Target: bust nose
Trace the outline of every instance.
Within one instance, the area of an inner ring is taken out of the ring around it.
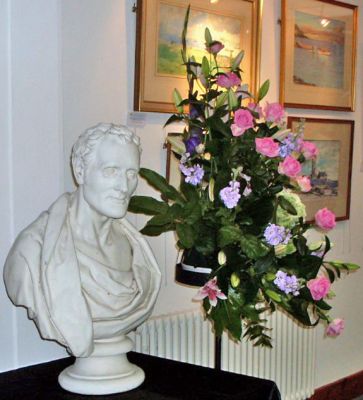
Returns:
[[[124,193],[126,194],[128,191],[128,183],[127,179],[126,174],[120,174],[120,175],[116,181],[115,182],[114,189],[119,192]]]

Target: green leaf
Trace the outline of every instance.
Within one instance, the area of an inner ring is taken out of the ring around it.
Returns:
[[[167,198],[171,200],[178,201],[184,203],[184,200],[180,193],[174,187],[169,184],[164,177],[153,171],[149,169],[145,168],[141,168],[139,172],[140,176],[146,180],[150,185],[160,192]]]
[[[360,269],[360,266],[356,264],[352,263],[345,263],[345,264],[347,267],[349,271],[354,271]]]
[[[257,237],[251,234],[244,234],[240,239],[240,243],[242,251],[247,255],[247,257],[254,259],[257,259],[264,256],[269,252],[269,248],[262,243]]]
[[[158,236],[163,233],[168,231],[172,231],[175,230],[175,224],[172,223],[164,225],[151,225],[150,226],[149,221],[145,226],[140,232],[144,235],[151,236]]]
[[[226,91],[224,92],[223,92],[217,97],[215,105],[216,108],[219,108],[225,104],[228,98],[228,92]]]
[[[228,99],[229,109],[231,110],[235,109],[238,105],[238,100],[236,95],[232,90],[228,90]]]
[[[187,61],[187,53],[186,38],[188,25],[189,19],[190,9],[190,5],[188,5],[183,25],[182,38],[182,54],[183,62],[186,63]]]
[[[179,113],[183,113],[183,106],[179,104],[183,102],[183,100],[178,89],[175,88],[172,93],[174,103],[176,108]]]
[[[297,216],[297,211],[290,201],[285,198],[286,197],[280,196],[278,198],[278,202],[281,207],[282,208],[290,214],[295,216],[296,214]]]
[[[243,49],[242,51],[239,52],[232,62],[231,68],[232,70],[236,70],[239,66],[243,58],[245,53]]]
[[[207,78],[210,74],[210,69],[209,62],[206,56],[203,56],[202,63],[202,72],[205,78]]]
[[[354,271],[359,269],[360,267],[359,265],[352,263],[346,263],[341,261],[335,260],[331,261],[327,261],[327,263],[336,268],[341,269],[345,269],[350,271]]]
[[[147,196],[138,196],[134,195],[136,196],[131,197],[128,208],[128,212],[137,213],[148,215],[164,214],[168,212],[169,207],[167,203],[159,201],[151,197]]]
[[[281,295],[274,291],[269,289],[267,289],[266,292],[267,296],[271,298],[273,300],[279,303],[282,301]]]
[[[154,226],[161,226],[169,224],[173,222],[172,216],[167,214],[158,214],[160,215],[156,215],[149,220],[147,224]]]
[[[194,246],[194,232],[191,226],[186,224],[182,224],[180,223],[176,225],[176,231],[179,241],[184,248],[188,249]]]
[[[329,310],[332,308],[329,304],[322,300],[316,302],[317,305],[320,309],[328,311]]]
[[[209,117],[206,122],[212,130],[213,130],[222,134],[230,139],[232,135],[231,132],[230,128],[225,124],[221,118],[213,117]]]
[[[241,237],[242,233],[241,231],[238,227],[234,226],[222,226],[219,231],[218,234],[218,245],[222,248],[228,245],[239,241]]]
[[[266,80],[260,88],[258,93],[257,102],[257,103],[261,101],[266,95],[268,92],[270,84],[270,81],[268,80]]]
[[[184,120],[184,116],[182,115],[177,114],[173,114],[172,116],[168,118],[168,119],[164,125],[164,127],[165,127],[170,124],[175,122],[179,122],[183,120]]]
[[[205,30],[205,41],[207,46],[209,46],[212,42],[213,41],[210,31],[208,27],[206,27]]]

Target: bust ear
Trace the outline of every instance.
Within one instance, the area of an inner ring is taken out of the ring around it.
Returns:
[[[75,179],[78,185],[82,185],[84,182],[84,170],[82,162],[78,158],[73,165],[73,171]]]

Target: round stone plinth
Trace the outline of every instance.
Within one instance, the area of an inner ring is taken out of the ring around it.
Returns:
[[[77,358],[74,364],[62,371],[58,378],[58,382],[63,389],[75,393],[89,395],[102,395],[123,392],[131,390],[141,385],[145,378],[145,375],[142,369],[128,361],[126,353],[132,349],[133,345],[132,341],[128,338],[124,336],[115,339],[95,340],[95,348],[91,356],[83,358]]]

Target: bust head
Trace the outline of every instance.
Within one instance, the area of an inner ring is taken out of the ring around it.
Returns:
[[[102,215],[111,218],[121,218],[125,216],[130,198],[137,186],[137,177],[140,159],[140,139],[125,126],[120,126],[111,124],[101,123],[88,129],[79,137],[72,150],[72,163],[74,175],[77,183],[81,189],[84,199],[93,210]]]

